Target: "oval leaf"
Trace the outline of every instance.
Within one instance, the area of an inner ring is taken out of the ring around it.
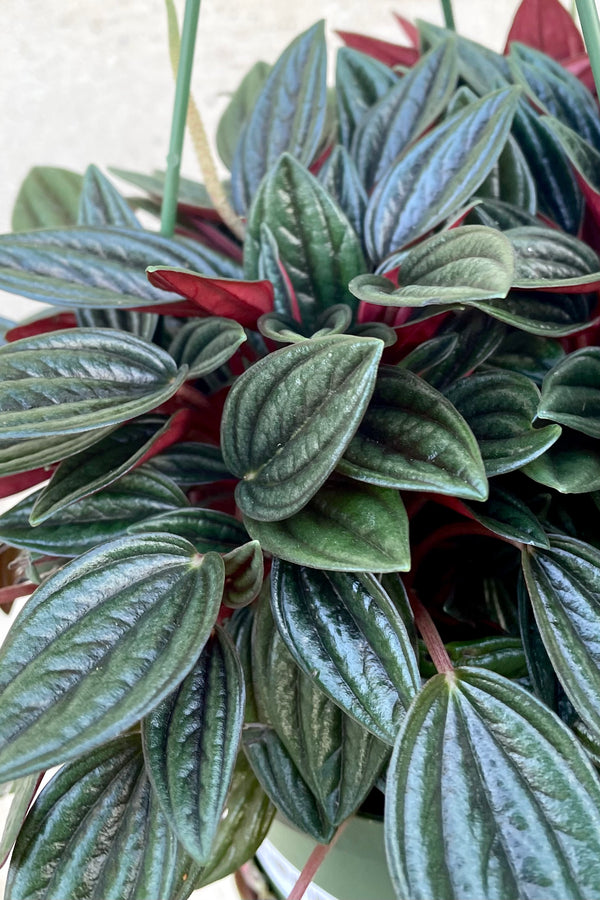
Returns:
[[[598,287],[600,283],[600,258],[589,245],[567,233],[541,226],[521,226],[504,232],[514,248],[516,261],[514,286],[521,289],[554,290],[567,292],[571,289],[584,293]]]
[[[222,421],[222,447],[225,463],[234,474],[243,479],[236,489],[236,500],[243,512],[253,518],[266,521],[276,521],[294,514],[306,504],[324,482],[340,458],[360,421],[370,398],[383,345],[380,341],[343,336],[333,336],[303,342],[279,350],[256,363],[236,381],[227,398]]]
[[[130,525],[127,530],[129,534],[149,534],[157,532],[166,533],[180,537],[190,542],[201,553],[212,551],[226,553],[247,542],[248,536],[244,527],[232,516],[217,510],[194,508],[175,509],[151,516],[139,522]]]
[[[46,166],[36,166],[29,171],[19,190],[12,215],[12,232],[22,232],[42,228],[52,228],[75,224],[83,179],[80,174],[61,168]]]
[[[188,378],[200,378],[209,373],[213,372],[228,361],[242,343],[247,340],[246,333],[240,324],[227,319],[214,316],[207,319],[186,323],[179,331],[169,347],[169,352],[179,366],[188,366]]]
[[[106,226],[115,226],[132,229],[138,229],[143,228],[127,202],[110,182],[95,165],[89,165],[84,176],[79,204],[77,221],[78,225],[99,227]]]
[[[595,438],[600,437],[600,347],[585,347],[580,350],[573,352],[555,366],[544,379],[538,417],[561,423],[575,430]]]
[[[399,735],[387,776],[385,836],[388,865],[397,896],[425,900],[493,897],[598,898],[597,861],[600,850],[600,786],[589,761],[566,726],[528,692],[496,674],[477,669],[461,669],[452,674],[434,676],[414,702]]]
[[[217,617],[223,589],[224,567],[218,554],[207,554],[202,560],[188,542],[175,537],[156,535],[123,538],[90,552],[64,567],[34,593],[12,628],[0,652],[0,780],[11,779],[73,759],[119,734],[142,718],[178,685],[191,669],[207,639]]]

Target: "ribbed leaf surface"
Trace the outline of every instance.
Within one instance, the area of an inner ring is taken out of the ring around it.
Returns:
[[[151,516],[129,526],[127,530],[129,534],[150,534],[156,532],[167,533],[188,540],[201,554],[212,550],[225,554],[245,543],[249,539],[244,526],[232,516],[216,510],[193,507],[173,509]]]
[[[412,705],[399,736],[388,772],[386,791],[386,849],[390,871],[397,895],[415,900],[441,900],[522,897],[552,900],[591,900],[600,896],[597,874],[600,845],[600,786],[591,765],[568,728],[526,691],[498,675],[478,669],[458,669],[453,676],[438,675],[431,680]]]
[[[191,669],[211,631],[219,609],[224,581],[223,562],[217,554],[207,554],[202,560],[188,542],[164,534],[122,538],[86,554],[63,568],[35,592],[15,623],[0,652],[0,780],[8,780],[75,758],[112,738],[142,718],[179,684]]]
[[[231,320],[215,316],[186,323],[179,331],[169,347],[169,352],[178,365],[188,367],[188,378],[199,378],[215,370],[228,361],[240,345],[246,341],[246,333],[240,324]]]
[[[78,225],[95,227],[114,226],[131,229],[140,229],[142,226],[126,201],[112,184],[95,165],[90,165],[84,175],[79,205],[77,221]]]
[[[336,98],[340,138],[345,147],[349,147],[357,124],[361,121],[366,112],[398,82],[398,77],[390,67],[364,53],[349,47],[341,47],[337,54],[336,65]]]
[[[549,419],[596,438],[600,437],[600,347],[586,347],[570,354],[550,371],[544,380],[538,416],[543,419]]]
[[[31,169],[20,187],[12,214],[12,230],[17,233],[40,228],[54,228],[76,223],[79,198],[83,180],[80,174],[61,168],[46,166],[36,166]]]

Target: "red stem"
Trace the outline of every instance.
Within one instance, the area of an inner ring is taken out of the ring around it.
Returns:
[[[430,615],[413,590],[408,590],[409,599],[415,619],[415,623],[421,635],[432,660],[438,673],[453,673],[453,665],[435,625]]]
[[[289,900],[301,900],[320,866],[341,835],[350,820],[348,818],[337,830],[329,844],[318,844],[311,853],[287,899]]]
[[[194,408],[200,409],[205,411],[211,408],[208,399],[198,390],[188,383],[184,383],[178,390],[175,395],[175,398],[184,401]]]

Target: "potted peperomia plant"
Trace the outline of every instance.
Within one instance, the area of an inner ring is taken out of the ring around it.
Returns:
[[[167,173],[114,172],[145,195],[127,200],[95,166],[79,174],[35,168],[20,189],[12,234],[0,237],[0,288],[52,306],[26,322],[8,323],[0,355],[0,493],[35,489],[0,516],[4,607],[30,593],[0,652],[0,781],[14,796],[0,856],[11,854],[6,899],[186,900],[192,890],[236,870],[257,852],[279,893],[287,889],[272,864],[278,846],[298,870],[317,845],[290,896],[298,900],[331,845],[368,821],[361,861],[373,897],[421,900],[600,898],[600,459],[600,119],[590,64],[575,22],[558,0],[522,0],[503,55],[454,34],[450,1],[443,2],[446,28],[401,20],[408,46],[345,33],[330,91],[322,23],[298,36],[272,67],[260,62],[247,75],[222,118],[216,141],[231,180],[221,185],[207,154],[201,116],[187,98],[199,3],[188,0],[180,47],[172,4],[168,4],[178,89]],[[337,883],[332,861],[321,886],[346,900],[369,897],[346,851]],[[204,170],[205,185],[179,180],[178,164],[186,113]],[[593,4],[578,3],[593,64],[598,50]],[[160,231],[141,225],[137,210],[161,217]],[[371,883],[385,848],[387,883]],[[36,797],[43,772],[61,767]]]

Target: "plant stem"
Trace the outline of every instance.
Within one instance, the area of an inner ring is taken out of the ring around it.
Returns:
[[[201,0],[186,0],[182,32],[181,47],[177,72],[175,95],[167,167],[161,213],[161,234],[170,237],[174,232],[176,216],[181,160],[187,116],[194,51]]]
[[[576,0],[576,4],[587,50],[589,56],[597,92],[600,97],[600,21],[596,5],[595,0]]]
[[[445,23],[446,28],[455,31],[455,25],[452,7],[452,0],[441,0]]]
[[[412,610],[415,618],[415,623],[422,637],[437,672],[448,674],[453,672],[453,665],[435,625],[429,613],[416,594],[414,590],[409,589],[407,592]]]
[[[287,899],[289,900],[301,900],[320,866],[329,852],[338,840],[350,820],[347,818],[337,830],[329,844],[318,844],[311,853]]]

